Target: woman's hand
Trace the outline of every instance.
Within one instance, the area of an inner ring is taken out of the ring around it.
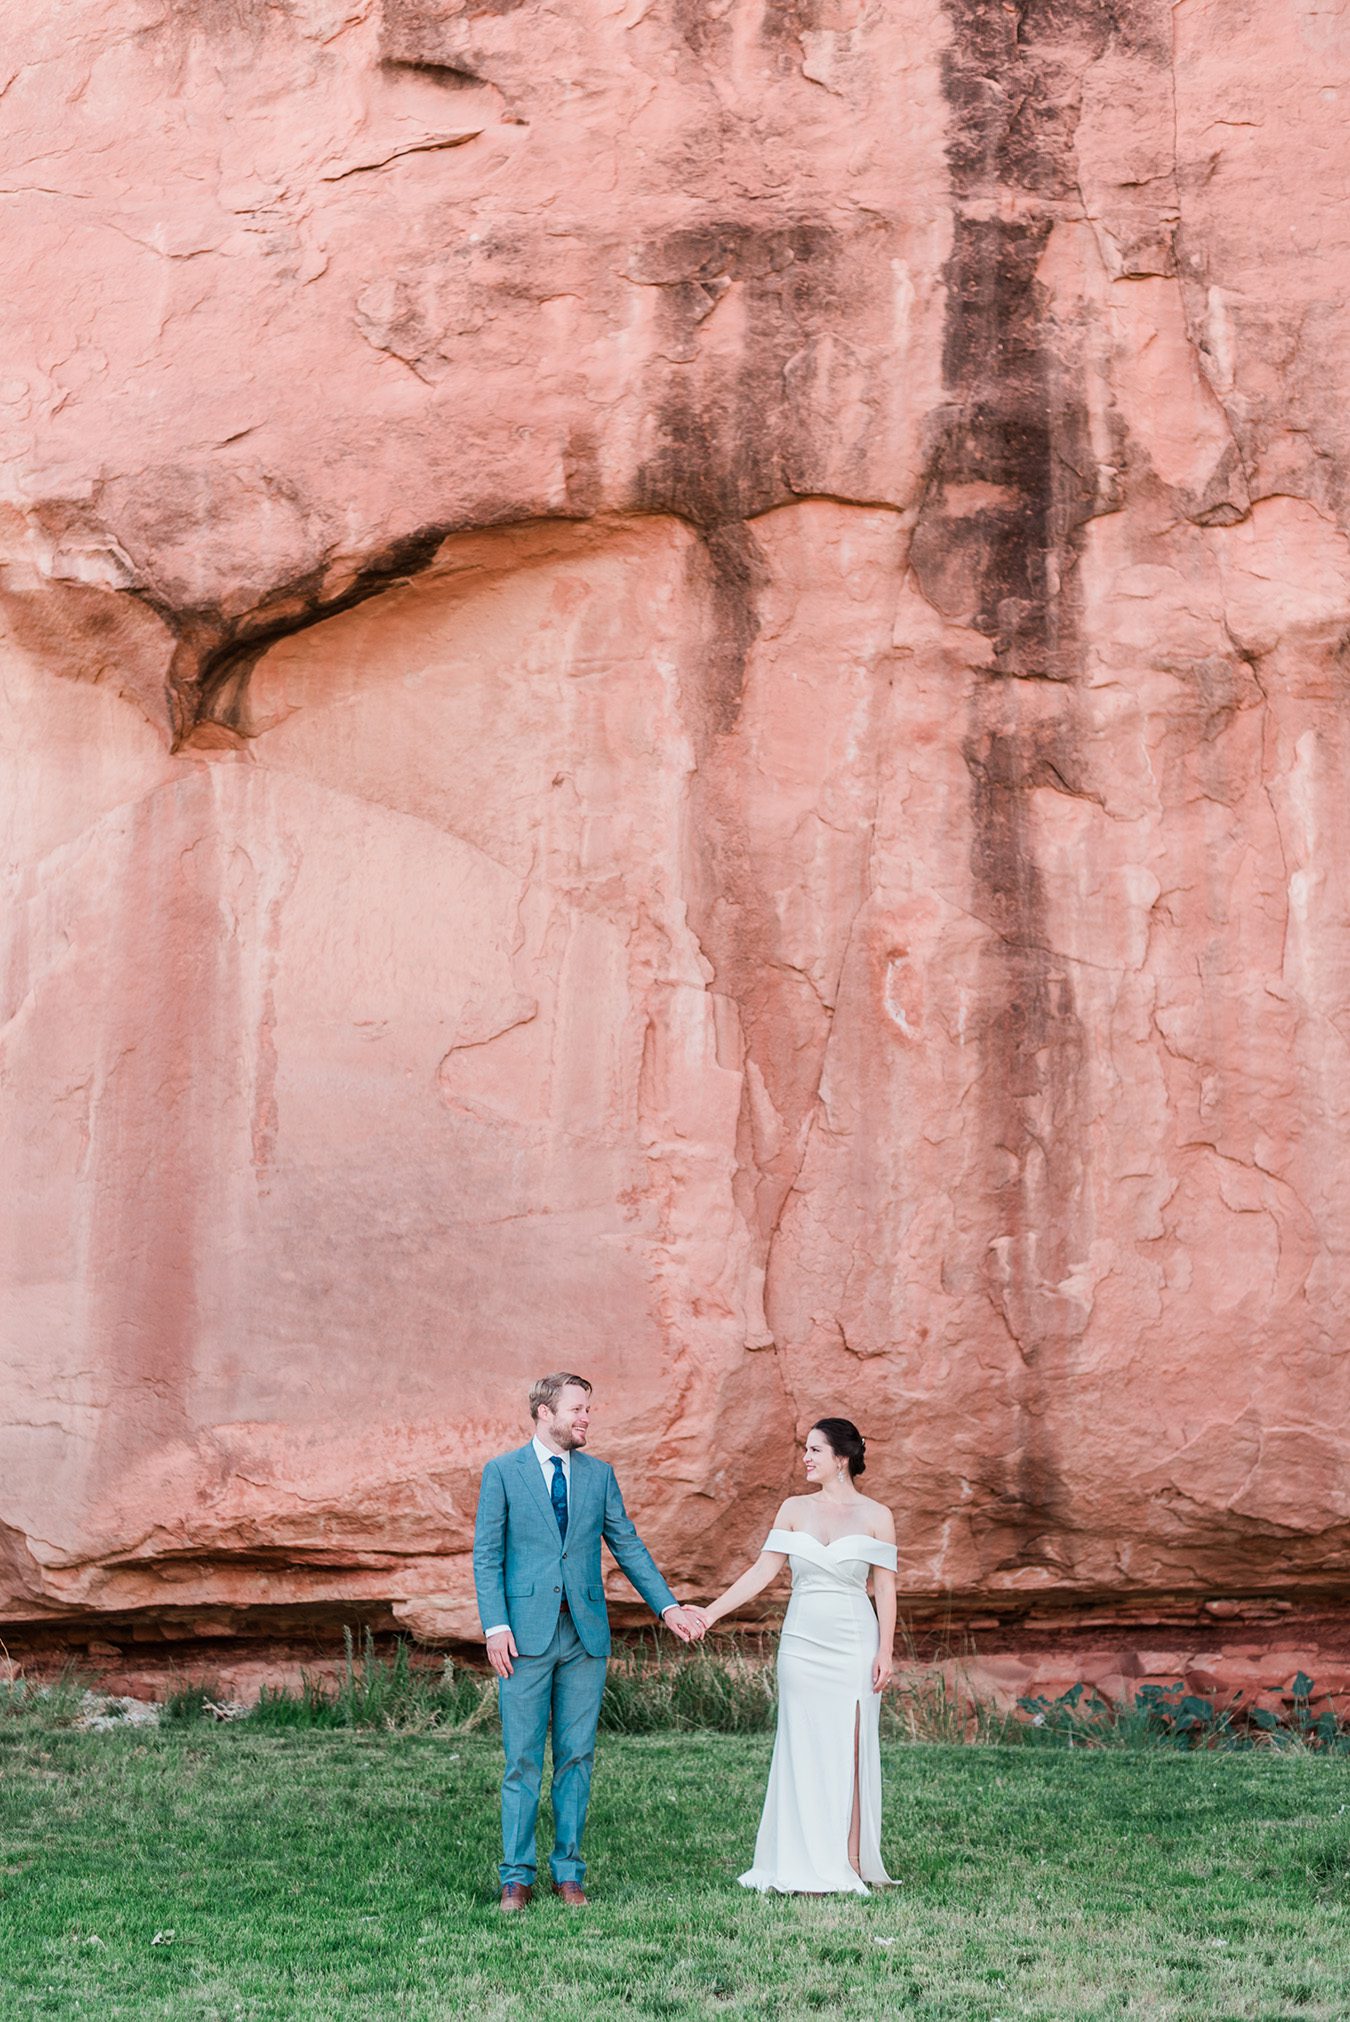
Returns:
[[[895,1670],[892,1652],[879,1650],[872,1665],[872,1690],[879,1694],[891,1681]]]

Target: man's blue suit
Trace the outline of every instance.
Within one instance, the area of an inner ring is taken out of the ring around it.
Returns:
[[[532,1443],[486,1463],[481,1483],[473,1553],[477,1599],[484,1630],[509,1623],[518,1652],[511,1677],[498,1682],[506,1770],[502,1787],[503,1883],[533,1884],[536,1867],[535,1832],[546,1738],[552,1724],[555,1845],[549,1864],[554,1882],[582,1881],[586,1872],[580,1849],[587,1811],[596,1733],[611,1638],[602,1582],[601,1539],[644,1600],[658,1614],[678,1604],[628,1517],[612,1466],[577,1449],[569,1455],[571,1481],[565,1543]]]

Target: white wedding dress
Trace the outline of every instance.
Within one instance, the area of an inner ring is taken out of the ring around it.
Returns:
[[[881,1793],[879,1730],[880,1696],[872,1690],[871,1674],[879,1639],[877,1620],[866,1589],[871,1566],[896,1570],[896,1547],[862,1534],[839,1538],[827,1545],[802,1532],[773,1529],[762,1549],[789,1555],[793,1585],[778,1652],[779,1711],[773,1756],[752,1869],[738,1878],[743,1886],[761,1891],[868,1894],[867,1883],[889,1883],[880,1851]],[[855,1748],[860,1825],[860,1876],[850,1864],[848,1846],[854,1796]]]

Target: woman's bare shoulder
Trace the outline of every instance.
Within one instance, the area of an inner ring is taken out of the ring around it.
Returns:
[[[773,1528],[790,1530],[798,1528],[798,1515],[808,1498],[803,1496],[790,1496],[782,1502],[775,1518]]]
[[[868,1520],[872,1527],[874,1535],[887,1542],[894,1542],[896,1534],[894,1517],[892,1512],[888,1506],[872,1498],[864,1498]]]

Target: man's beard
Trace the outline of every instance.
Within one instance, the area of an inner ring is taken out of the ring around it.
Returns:
[[[584,1447],[587,1435],[585,1431],[577,1431],[571,1427],[557,1434],[558,1443],[567,1450],[576,1450]]]

